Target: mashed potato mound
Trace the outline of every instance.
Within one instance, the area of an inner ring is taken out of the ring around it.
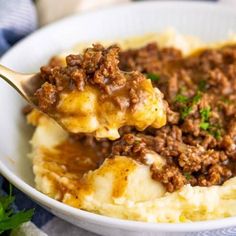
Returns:
[[[68,168],[69,162],[63,163],[62,158],[54,159],[55,146],[66,140],[68,137],[67,133],[56,123],[47,117],[34,111],[28,116],[29,122],[37,125],[35,132],[31,141],[33,150],[30,156],[33,162],[33,169],[35,177],[36,188],[51,197],[72,206],[92,212],[109,216],[125,219],[152,222],[168,222],[172,223],[214,219],[236,215],[236,178],[232,178],[221,186],[205,187],[193,187],[186,185],[179,191],[172,193],[168,193],[162,185],[151,178],[151,174],[149,167],[141,164],[128,157],[120,156],[116,156],[110,159],[106,159],[102,165],[94,171],[90,171],[82,176],[75,171]],[[149,154],[147,158],[150,161],[156,159],[155,154]],[[45,155],[44,149],[51,150]],[[72,165],[75,160],[71,159]]]

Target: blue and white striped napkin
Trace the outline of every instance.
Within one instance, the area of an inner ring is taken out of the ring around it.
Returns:
[[[0,55],[6,51],[16,42],[33,31],[37,28],[37,16],[35,7],[31,0],[0,0]]]

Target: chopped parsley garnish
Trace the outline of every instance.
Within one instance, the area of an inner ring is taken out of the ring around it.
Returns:
[[[192,98],[192,103],[193,105],[196,104],[201,100],[202,96],[201,92],[198,91],[196,95]]]
[[[210,107],[207,107],[200,109],[201,122],[199,126],[200,126],[200,128],[206,131],[209,131],[210,125],[209,120],[211,109]]]
[[[190,173],[188,172],[184,172],[184,175],[187,180],[190,180],[192,177]]]
[[[181,119],[183,120],[190,114],[192,110],[192,106],[186,107],[188,106],[184,107],[185,108],[181,109]]]
[[[211,108],[209,107],[205,107],[207,108],[202,108],[200,111],[201,119],[204,121],[208,121],[209,119],[210,114],[211,110]]]
[[[201,92],[198,91],[196,95],[191,98],[189,98],[186,96],[181,94],[177,94],[176,99],[175,97],[175,102],[177,102],[181,104],[187,104],[180,108],[180,115],[182,120],[183,120],[190,114],[193,109],[193,106],[199,102],[202,96]]]
[[[214,124],[210,125],[209,129],[207,131],[214,137],[218,140],[221,138],[221,126],[219,125],[212,125]]]
[[[200,82],[199,80],[198,87],[199,91],[205,91],[207,86],[207,84],[206,80],[201,80]]]
[[[159,75],[152,73],[148,73],[147,76],[147,78],[153,81],[159,81],[160,79]]]
[[[209,120],[211,111],[211,108],[209,107],[205,107],[207,108],[202,108],[200,111],[201,121],[200,125],[199,125],[201,129],[206,131],[217,139],[220,139],[221,136],[220,127],[219,125],[215,125],[211,124]]]
[[[208,129],[210,126],[211,125],[207,122],[201,122],[200,124],[200,128],[204,130],[208,130]]]
[[[214,130],[210,130],[210,134],[213,136],[218,140],[221,138],[221,131],[218,129],[212,129]]]
[[[177,94],[176,99],[175,97],[175,101],[180,103],[184,103],[188,102],[189,98],[188,97],[181,94]]]
[[[12,209],[12,205],[16,197],[12,196],[12,188],[10,184],[10,189],[9,194],[8,196],[0,195],[0,234],[4,232],[18,227],[23,223],[28,221],[32,218],[34,211],[34,209],[29,210],[25,211],[25,210],[18,212],[14,213],[14,210]]]

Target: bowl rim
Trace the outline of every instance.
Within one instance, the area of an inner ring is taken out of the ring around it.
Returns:
[[[35,188],[31,186],[15,175],[12,171],[8,171],[8,169],[0,160],[0,173],[11,183],[31,198],[44,207],[45,206],[53,212],[54,209],[59,212],[61,211],[65,214],[73,215],[76,219],[82,218],[88,222],[112,228],[114,227],[131,231],[133,230],[151,232],[158,232],[162,231],[169,232],[192,232],[217,229],[228,227],[236,225],[236,216],[222,219],[201,221],[184,223],[155,223],[136,221],[115,218],[113,217],[105,216],[75,208],[58,201],[40,192]],[[65,24],[74,18],[84,15],[92,15],[97,12],[106,12],[115,10],[119,11],[125,8],[129,8],[147,5],[152,6],[152,4],[172,7],[177,4],[188,7],[204,7],[209,9],[218,8],[222,11],[230,12],[236,15],[235,10],[227,6],[225,6],[211,2],[204,2],[181,0],[183,1],[153,1],[139,2],[125,3],[97,10],[92,10],[79,14],[77,13],[59,20],[41,28],[14,45],[11,49],[0,58],[0,63],[4,64],[5,59],[16,49],[36,37],[44,31],[49,31],[54,27],[61,24]]]

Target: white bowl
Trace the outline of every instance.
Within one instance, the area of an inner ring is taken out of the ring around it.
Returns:
[[[25,72],[38,71],[41,64],[45,64],[51,56],[71,47],[78,42],[83,41],[103,39],[113,39],[120,38],[152,32],[160,31],[170,26],[175,27],[180,33],[194,35],[206,41],[216,41],[226,38],[229,30],[236,30],[236,10],[209,3],[191,2],[167,2],[146,2],[134,3],[84,14],[71,16],[37,31],[16,45],[2,57],[0,63],[18,71]],[[78,226],[93,232],[103,235],[136,235],[186,235],[187,232],[210,230],[224,228],[236,225],[236,217],[227,218],[219,220],[190,223],[174,224],[167,224],[163,223],[157,224],[116,219],[99,215],[76,209],[56,201],[37,191],[34,187],[31,164],[27,157],[27,153],[29,150],[30,128],[25,124],[25,120],[21,113],[21,109],[24,103],[17,93],[4,82],[0,81],[0,106],[1,110],[0,121],[0,132],[1,136],[0,149],[0,171],[8,180],[38,203],[54,214]],[[220,231],[219,235],[223,235],[223,231]]]

